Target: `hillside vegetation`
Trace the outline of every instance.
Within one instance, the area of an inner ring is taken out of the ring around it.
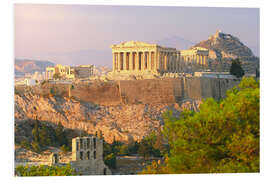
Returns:
[[[204,101],[201,106],[199,112],[194,112],[188,111],[182,112],[180,116],[173,116],[171,111],[164,113],[165,124],[163,134],[167,140],[169,145],[169,151],[164,162],[153,162],[152,165],[145,169],[142,173],[156,174],[165,173],[225,173],[248,172],[260,172],[259,161],[259,154],[260,134],[259,125],[260,93],[259,83],[252,78],[244,78],[238,86],[227,92],[227,97],[218,102],[211,98]]]

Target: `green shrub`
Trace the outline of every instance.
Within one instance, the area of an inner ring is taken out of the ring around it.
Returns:
[[[32,149],[32,150],[38,153],[41,152],[41,148],[39,143],[34,141],[31,143]]]
[[[116,158],[115,154],[111,153],[107,155],[106,155],[104,159],[104,163],[110,168],[114,168],[115,170],[116,166]]]
[[[30,166],[32,167],[26,166],[17,166],[15,169],[15,173],[19,176],[68,176],[77,175],[76,171],[69,165],[65,166],[49,166],[42,165],[38,166]]]
[[[20,142],[20,146],[23,148],[30,150],[32,149],[31,144],[31,143],[26,140],[24,140]]]
[[[68,147],[70,146],[66,146],[65,144],[61,146],[60,149],[65,153],[72,151],[70,150],[72,149]]]

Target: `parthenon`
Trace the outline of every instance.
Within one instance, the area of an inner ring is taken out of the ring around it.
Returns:
[[[155,44],[149,44],[144,42],[130,41],[128,42],[124,42],[117,45],[111,45],[113,61],[112,65],[113,71],[115,73],[140,74],[147,74],[145,73],[157,74],[170,72],[175,73],[182,72],[186,65],[195,64],[203,66],[208,66],[208,56],[209,52],[206,48],[196,47],[189,50],[178,50],[175,48],[163,47],[159,45]]]

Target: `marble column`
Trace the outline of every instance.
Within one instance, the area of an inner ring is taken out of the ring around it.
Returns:
[[[137,70],[135,69],[136,67],[136,59],[137,57],[136,52],[133,52],[133,70]]]
[[[117,58],[118,66],[118,71],[122,70],[121,69],[121,59],[120,61],[121,57],[120,52],[118,52],[118,60]]]
[[[170,66],[169,61],[170,61],[169,57],[169,53],[167,51],[166,54],[166,70],[168,71]]]
[[[131,52],[133,51],[129,52],[129,69],[130,71],[133,70],[133,52]]]
[[[206,56],[203,56],[203,64],[206,65]]]
[[[171,53],[171,60],[172,64],[171,71],[174,72],[175,68],[174,54],[175,53]]]
[[[166,53],[162,52],[161,57],[161,63],[162,67],[161,67],[164,72],[165,69],[165,61],[166,59],[165,54]]]
[[[159,57],[160,59],[160,53],[157,51],[155,51],[155,62],[154,60],[155,64],[154,69],[157,70],[161,69],[160,68]]]
[[[169,57],[167,56],[169,56],[167,52],[165,54],[165,60],[166,58],[165,65],[165,70],[168,71],[168,65]]]
[[[178,56],[179,58],[178,52],[176,52],[176,72],[179,72],[179,61]]]
[[[166,59],[165,54],[163,51],[161,55],[161,60],[162,70],[165,71],[165,63]]]
[[[197,62],[195,63],[199,64],[199,55],[196,55],[196,60]]]
[[[152,60],[151,62],[152,58],[152,53],[150,50],[149,52],[148,55],[149,53],[148,62],[148,70],[151,71],[152,69]]]
[[[141,70],[144,71],[145,69],[145,52],[142,52],[142,57],[141,66]]]
[[[174,71],[177,72],[177,53],[174,53],[174,57],[173,55],[174,59]]]
[[[135,70],[138,71],[139,71],[139,52],[136,52],[135,63]]]
[[[126,70],[126,52],[123,52],[123,70]]]
[[[163,53],[161,52],[159,52],[159,56],[158,60],[159,66],[159,70],[163,70],[163,62],[162,64],[163,58]]]
[[[172,53],[169,53],[170,66],[170,70],[168,71],[172,72],[173,70],[173,57]]]
[[[115,69],[115,53],[112,53],[113,59],[112,66],[112,70],[114,73]]]

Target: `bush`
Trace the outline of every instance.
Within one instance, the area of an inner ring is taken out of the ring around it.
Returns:
[[[72,149],[68,147],[70,146],[63,145],[59,148],[65,153],[72,151],[70,150]]]
[[[33,151],[37,152],[37,153],[41,152],[41,148],[38,142],[33,141],[31,144]]]
[[[130,154],[128,150],[128,145],[126,144],[122,144],[124,145],[120,146],[118,155],[129,155]]]
[[[31,147],[31,143],[26,140],[24,140],[20,142],[20,146],[23,148],[30,150],[33,149]]]
[[[37,166],[30,166],[32,167],[26,166],[24,166],[20,165],[22,166],[17,166],[15,169],[15,174],[17,174],[19,176],[66,176],[77,175],[76,171],[73,169],[72,169],[70,165],[64,166],[47,166],[43,165]]]
[[[144,158],[152,156],[157,157],[161,157],[161,153],[160,150],[163,149],[163,144],[162,146],[161,142],[158,142],[159,139],[156,133],[152,132],[147,136],[142,139],[139,145],[138,153],[143,156],[144,156]]]
[[[106,155],[104,159],[104,163],[110,168],[111,168],[115,169],[116,167],[116,158],[115,154],[111,153],[107,155]]]

